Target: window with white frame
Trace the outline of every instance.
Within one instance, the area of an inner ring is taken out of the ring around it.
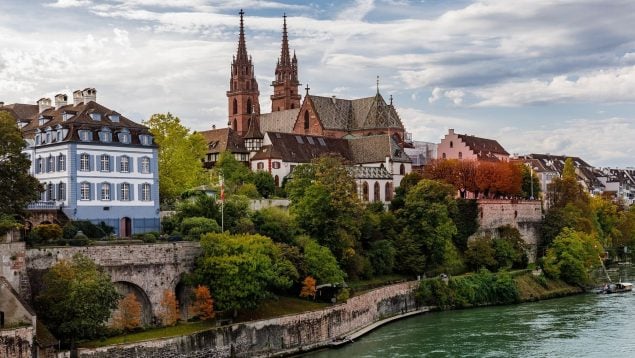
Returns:
[[[57,170],[60,171],[65,171],[66,169],[66,164],[65,166],[66,160],[65,161],[66,156],[64,154],[60,154],[58,157]]]
[[[38,173],[42,173],[43,171],[43,158],[39,157],[37,160],[36,168],[36,172]]]
[[[130,158],[126,156],[122,156],[120,159],[120,172],[127,173],[130,171]]]
[[[141,158],[141,173],[148,174],[146,173],[150,173],[150,160],[148,157],[145,157]]]
[[[63,137],[63,132],[62,130],[58,130],[56,133],[57,137],[57,141],[59,142],[62,141]]]
[[[88,141],[92,140],[92,133],[88,130],[80,130],[79,132],[79,136],[81,141]]]
[[[50,155],[47,159],[47,172],[51,172],[54,171],[55,166],[54,168],[55,163],[54,161],[54,157]]]
[[[52,183],[48,183],[50,184],[47,184],[47,198],[50,202],[51,201],[55,199],[54,194],[54,186]]]
[[[110,171],[110,156],[106,154],[102,154],[100,157],[100,169],[102,172],[106,172]]]
[[[90,200],[90,184],[86,182],[82,182],[80,186],[80,200]]]
[[[82,153],[80,156],[80,166],[79,170],[82,171],[88,171],[90,170],[89,161],[89,155],[86,153]]]
[[[120,143],[129,144],[130,142],[130,134],[126,129],[125,131],[118,133],[118,138]]]
[[[130,195],[130,184],[126,183],[122,183],[121,186],[120,200],[124,201],[128,201],[131,200]]]
[[[66,188],[65,183],[61,182],[58,185],[58,192],[57,199],[61,201],[65,201],[66,199]]]
[[[141,196],[141,200],[145,201],[149,201],[151,200],[151,196],[150,185],[151,184],[146,183],[142,184]]]
[[[101,186],[101,200],[103,201],[107,201],[111,200],[110,189],[110,184],[108,183],[102,183]]]

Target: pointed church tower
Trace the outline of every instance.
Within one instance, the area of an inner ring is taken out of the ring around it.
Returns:
[[[290,55],[287,32],[286,17],[286,13],[283,17],[283,30],[281,55],[278,61],[275,72],[275,80],[271,83],[274,88],[273,93],[270,98],[272,102],[272,112],[298,108],[300,107],[300,96],[298,92],[298,88],[300,84],[298,80],[298,74],[297,59],[294,51],[292,60]]]
[[[228,101],[229,119],[228,125],[241,136],[245,135],[248,130],[250,120],[253,113],[260,113],[258,84],[255,78],[254,69],[251,58],[247,53],[244,31],[243,18],[244,13],[241,8],[240,13],[240,29],[237,53],[232,62],[231,71],[230,88],[227,92]]]

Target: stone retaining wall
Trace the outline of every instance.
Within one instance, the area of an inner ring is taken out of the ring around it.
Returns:
[[[0,358],[32,358],[32,351],[33,349],[32,344],[34,336],[34,328],[30,326],[26,327],[11,329],[0,329]]]
[[[78,349],[78,357],[102,358],[111,357],[116,358],[133,357],[144,358],[157,357],[174,358],[197,357],[240,357],[271,356],[295,353],[328,345],[335,340],[385,318],[417,309],[413,292],[418,282],[414,281],[383,287],[352,298],[345,303],[322,310],[265,320],[241,323],[200,332],[186,336],[90,349]]]

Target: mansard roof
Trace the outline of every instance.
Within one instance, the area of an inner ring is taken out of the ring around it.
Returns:
[[[22,120],[29,119],[38,114],[38,105],[25,104],[15,103],[16,104],[11,104],[0,107],[0,109],[8,109],[14,116],[18,120]]]
[[[482,160],[492,159],[496,159],[496,154],[500,155],[509,156],[509,154],[496,140],[484,138],[468,135],[458,134],[457,136]]]
[[[375,135],[371,136],[349,137],[348,140],[351,152],[353,156],[353,162],[357,164],[385,162],[387,158],[395,162],[406,162],[410,164],[411,160],[404,151],[392,137],[388,135]]]
[[[349,131],[357,130],[381,128],[404,128],[402,123],[393,105],[386,103],[381,95],[378,92],[375,96],[350,100],[333,97],[326,97],[311,95],[307,95],[306,98],[310,99],[321,122],[325,129],[329,129]]]
[[[86,103],[64,105],[57,109],[53,107],[46,109],[39,113],[37,111],[29,117],[29,124],[22,128],[23,135],[28,138],[33,136],[37,128],[43,130],[48,127],[52,127],[58,124],[72,129],[83,129],[98,130],[104,127],[108,127],[115,130],[126,128],[132,132],[148,134],[148,128],[140,124],[138,124],[114,111],[93,101]],[[93,113],[97,113],[101,115],[99,120],[93,120],[90,115]],[[119,120],[115,122],[110,119],[110,115],[119,115]],[[39,119],[41,118],[48,119],[45,123],[40,126]],[[70,117],[64,120],[63,115],[65,113],[70,114]]]
[[[260,129],[262,133],[271,132],[276,132],[289,133],[293,132],[294,125],[299,113],[300,109],[296,108],[297,109],[292,109],[272,112],[264,114],[260,114]]]
[[[204,139],[207,146],[207,153],[221,153],[225,151],[229,151],[232,153],[246,153],[250,152],[245,147],[243,139],[231,128],[222,128],[220,129],[214,129],[200,132]]]
[[[531,154],[518,158],[526,161],[532,159],[539,162],[538,170],[553,171],[561,175],[563,171],[565,162],[567,158],[571,158],[575,167],[578,177],[586,183],[588,187],[602,187],[603,185],[599,180],[594,172],[594,168],[589,164],[580,158],[578,157],[571,157],[562,155],[540,154]]]
[[[268,132],[265,140],[266,144],[255,154],[252,160],[273,159],[279,159],[286,162],[307,163],[320,156],[336,154],[351,162],[352,156],[346,139],[329,137],[304,135],[291,133],[272,132]]]

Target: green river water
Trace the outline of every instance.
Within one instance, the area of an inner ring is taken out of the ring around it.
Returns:
[[[316,352],[306,356],[311,358],[362,357],[593,357],[635,357],[635,292],[608,295],[586,294],[525,304],[429,313],[394,322],[378,329],[352,343],[341,348]],[[622,270],[619,276],[630,282],[635,282],[633,275],[634,269],[630,267]]]

